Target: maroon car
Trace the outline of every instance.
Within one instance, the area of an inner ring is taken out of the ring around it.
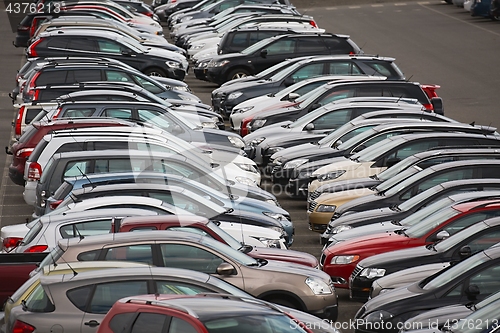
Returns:
[[[179,231],[181,228],[192,229],[187,231],[202,233],[230,246],[237,249],[251,257],[269,260],[276,260],[301,264],[311,267],[318,267],[319,263],[316,257],[306,253],[297,251],[273,248],[261,247],[255,247],[248,245],[242,245],[213,222],[205,218],[196,216],[143,216],[127,217],[120,221],[116,221],[112,226],[113,232],[125,232],[145,230],[172,230]]]

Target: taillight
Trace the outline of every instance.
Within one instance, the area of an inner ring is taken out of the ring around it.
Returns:
[[[27,179],[32,181],[36,181],[39,180],[42,174],[42,169],[39,163],[33,162],[31,162],[29,166],[28,171]]]
[[[48,249],[48,246],[46,245],[35,245],[28,248],[24,251],[22,252],[27,253],[36,253],[43,252]]]
[[[27,83],[26,79],[21,85],[19,92],[20,94],[23,93],[24,89],[26,85],[26,81]]]
[[[14,237],[8,237],[4,239],[2,244],[4,251],[9,252],[15,249],[23,239],[24,238]]]
[[[40,91],[40,89],[36,89],[33,96],[32,101],[37,101],[39,97]]]
[[[24,116],[25,108],[24,104],[23,106],[21,106],[18,112],[18,115],[15,124],[15,136],[18,140],[21,135],[22,128],[22,120]]]
[[[42,42],[43,38],[40,38],[38,39],[28,46],[27,50],[27,54],[32,57],[37,57],[38,55],[35,49],[38,44]]]
[[[253,118],[254,117],[250,117],[248,118],[244,118],[240,126],[240,136],[245,136],[250,133],[249,132],[247,127]]]
[[[57,111],[56,112],[53,116],[52,119],[57,119],[59,116],[62,110],[62,107],[58,107]]]
[[[312,20],[308,23],[315,28],[319,28],[318,27],[315,21],[313,20]]]
[[[12,333],[29,333],[34,332],[36,328],[35,327],[21,321],[17,320],[16,320],[12,328]]]
[[[33,18],[33,20],[30,27],[30,37],[33,37],[35,33],[37,27],[37,23],[39,19],[37,18]]]
[[[17,31],[27,31],[31,28],[28,26],[18,26],[17,29]]]
[[[143,14],[149,17],[153,17],[154,15],[154,13],[152,12],[147,12]]]
[[[426,104],[428,103],[424,104],[423,105],[423,106],[426,110],[431,111],[435,110],[434,109],[433,105],[431,104]]]
[[[33,152],[34,148],[25,148],[18,150],[16,153],[16,157],[24,159],[28,159],[32,152]]]
[[[57,207],[61,204],[63,200],[61,199],[50,203],[50,205],[49,205],[51,210],[53,210],[57,209]]]
[[[26,89],[23,93],[23,100],[27,101],[31,101],[33,98],[34,93],[34,89],[36,86],[36,81],[40,75],[42,73],[39,71],[38,70],[30,81]]]

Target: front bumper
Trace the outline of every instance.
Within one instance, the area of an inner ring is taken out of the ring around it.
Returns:
[[[208,81],[221,85],[225,82],[226,82],[226,72],[223,67],[207,67],[206,75],[208,79]]]
[[[167,77],[170,78],[178,80],[183,81],[186,75],[187,71],[187,69],[174,68],[170,68],[165,72],[167,73]]]
[[[307,212],[308,218],[309,223],[311,230],[318,232],[324,232],[327,228],[328,223],[330,222],[334,212],[319,212],[315,211],[316,207],[319,206],[316,202],[312,202],[309,206],[309,208]]]

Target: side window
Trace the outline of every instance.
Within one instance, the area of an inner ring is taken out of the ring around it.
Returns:
[[[117,82],[133,82],[133,79],[127,73],[116,71],[111,70],[107,70],[105,71],[106,81]]]
[[[69,108],[62,114],[62,118],[73,118],[86,117],[90,117],[94,114],[95,110],[94,108]]]
[[[332,37],[326,38],[328,37],[324,37],[324,41],[327,46],[332,54],[347,54],[353,51],[354,51],[353,48],[346,39],[342,38]]]
[[[101,173],[120,172],[124,172],[133,171],[130,159],[126,158],[127,159],[122,159],[116,158],[118,159],[99,159],[95,161],[94,171],[90,173]]]
[[[91,52],[96,52],[96,49],[94,41],[83,38],[72,38],[71,40],[70,38],[67,48],[70,50],[76,51]]]
[[[120,261],[133,261],[146,263],[151,265],[153,263],[152,246],[147,244],[142,244],[140,245],[134,245],[118,247],[108,249],[104,258],[104,260],[109,261],[117,260]]]
[[[386,157],[386,160],[397,158],[398,160],[402,160],[412,155],[420,152],[425,151],[435,146],[437,146],[437,142],[434,140],[427,140],[429,141],[415,142],[404,146],[396,150]],[[396,134],[398,133],[393,133]]]
[[[491,247],[491,246],[500,242],[500,230],[489,230],[488,228],[488,230],[480,235],[480,236],[473,240],[468,242],[466,245],[470,247],[473,254]]]
[[[354,89],[348,89],[346,90],[334,91],[321,98],[318,102],[321,105],[325,105],[329,103],[334,101],[352,97],[354,97]]]
[[[317,118],[312,122],[314,125],[314,129],[316,130],[335,129],[347,123],[351,118],[352,109],[342,109],[344,110],[339,110],[327,113]]]
[[[66,49],[68,43],[68,39],[63,37],[64,38],[58,37],[53,37],[47,42],[47,46],[48,48],[57,49]]]
[[[111,218],[106,219],[95,221],[90,221],[65,225],[60,228],[59,231],[62,238],[67,238],[83,236],[89,236],[109,233],[111,228]]]
[[[134,81],[135,79],[135,84],[136,84],[142,87],[150,92],[154,94],[159,94],[163,92],[164,90],[157,86],[153,83],[143,78],[136,75],[133,75]]]
[[[66,293],[66,295],[73,305],[83,312],[87,312],[87,306],[91,292],[92,294],[93,285],[89,285],[87,286],[81,287],[69,290]]]
[[[194,327],[188,322],[176,317],[173,317],[171,321],[168,333],[196,333],[198,332],[195,327]]]
[[[90,161],[79,161],[75,162],[69,162],[64,169],[63,178],[70,177],[74,177],[89,173]]]
[[[409,199],[412,195],[420,193],[434,186],[448,181],[464,179],[470,179],[473,174],[473,170],[469,169],[462,170],[455,170],[433,176],[414,187],[412,190],[406,192],[402,197],[403,200]]]
[[[35,85],[37,86],[41,86],[49,84],[59,84],[66,83],[67,71],[65,70],[55,70],[53,71],[43,71],[36,80]]]
[[[98,48],[99,52],[106,53],[117,54],[121,54],[124,49],[121,45],[113,41],[109,40],[98,40]]]
[[[329,64],[329,72],[330,74],[339,75],[359,75],[363,74],[363,73],[357,65],[351,62],[334,62]]]
[[[138,316],[133,325],[130,333],[147,333],[156,332],[160,333],[164,331],[164,327],[169,322],[170,316],[155,313],[151,313],[141,312]]]
[[[130,296],[148,294],[147,281],[124,281],[122,282],[105,283],[96,285],[94,293],[89,306],[88,312],[92,313],[103,314],[107,313],[114,303],[119,299]]]
[[[210,274],[216,273],[216,268],[223,262],[223,260],[210,252],[200,248],[191,245],[177,244],[161,244],[161,250],[165,266],[169,267],[189,269]]]
[[[174,122],[169,116],[168,114],[153,110],[143,110],[139,109],[138,111],[139,120],[149,123],[152,123],[161,128],[171,133],[176,124]]]
[[[488,218],[496,216],[500,213],[491,212],[489,213],[473,213],[456,219],[452,222],[445,226],[442,230],[447,231],[450,235],[450,236],[478,222]]]
[[[324,84],[326,82],[322,81],[317,81],[319,82],[314,82],[303,86],[294,91],[294,93],[296,93],[302,96],[303,95],[307,93]]]
[[[303,80],[317,76],[323,75],[323,69],[324,65],[323,63],[319,63],[317,64],[307,65],[301,68],[291,75],[292,78],[294,82],[298,82]]]
[[[250,45],[252,45],[247,42],[248,38],[248,33],[244,32],[235,32],[233,35],[232,41],[229,43],[232,47],[244,49]]]
[[[80,70],[72,71],[74,76],[74,78],[73,76],[74,81],[68,81],[65,83],[73,83],[77,82],[77,83],[81,82],[94,81],[101,81],[101,71],[99,70],[95,70],[90,69],[86,70]]]
[[[127,313],[120,313],[115,315],[110,321],[109,326],[112,332],[115,333],[122,333],[128,331],[128,330],[132,323],[137,313],[133,312],[129,312]]]
[[[325,43],[323,42],[321,37],[317,37],[315,38],[298,38],[297,41],[297,47],[296,52],[299,53],[307,53],[314,54],[316,53],[321,54],[325,54],[329,52],[328,48],[327,48]]]
[[[105,109],[102,115],[102,117],[110,117],[128,120],[133,119],[133,111],[132,109],[124,108],[107,108],[109,109]]]
[[[78,151],[83,151],[84,149],[84,144],[79,142],[73,142],[71,143],[66,143],[62,145],[57,149],[55,153],[60,153]]]
[[[362,86],[357,88],[356,97],[370,97],[387,96],[383,94],[383,90],[381,87],[373,86]]]
[[[119,149],[123,149],[121,150],[132,148],[130,143],[126,141],[97,141],[93,142],[93,149],[96,150]]]
[[[500,284],[500,280],[497,278],[500,274],[500,267],[498,261],[488,268],[485,269],[470,278],[469,285],[478,285],[479,289],[481,295],[486,296],[495,292],[499,290]]]
[[[162,294],[174,294],[195,295],[201,293],[210,293],[214,291],[200,286],[199,286],[181,282],[175,281],[161,281],[155,280],[157,293]]]
[[[276,55],[292,55],[295,51],[295,41],[293,40],[287,40],[283,39],[275,42],[270,45],[267,46],[267,51],[269,56]]]
[[[397,75],[396,71],[393,69],[391,63],[387,62],[365,62],[364,64],[368,66],[373,69],[373,73],[366,73],[370,75],[375,75],[392,76]]]
[[[249,40],[249,45],[251,45],[261,40],[272,37],[278,34],[279,33],[268,31],[269,32],[263,31],[259,31],[256,33],[250,33]]]

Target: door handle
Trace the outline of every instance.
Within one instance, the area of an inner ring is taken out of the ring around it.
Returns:
[[[95,320],[90,320],[92,321],[86,322],[83,324],[86,325],[90,327],[96,327],[100,325],[100,323]]]

